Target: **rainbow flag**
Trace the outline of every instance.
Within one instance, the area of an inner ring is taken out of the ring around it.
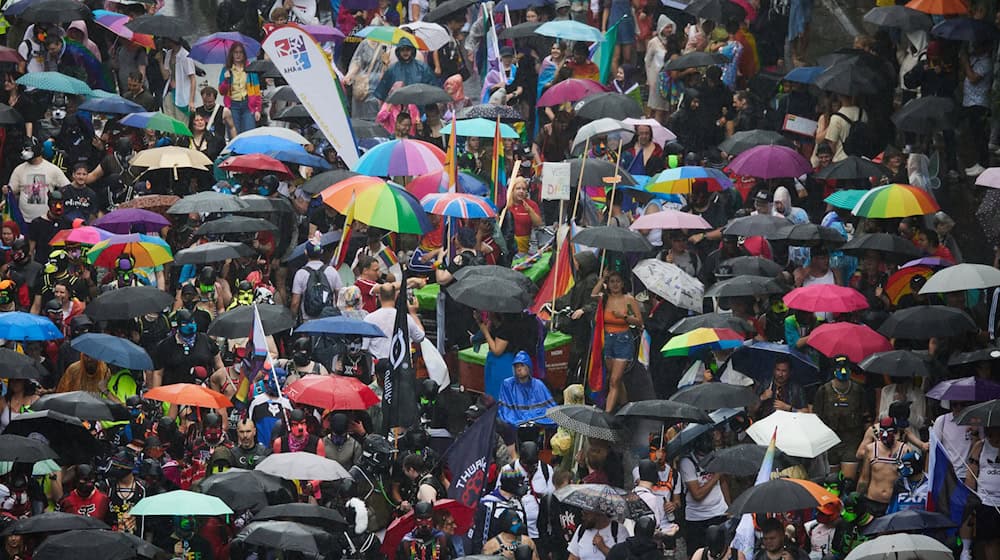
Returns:
[[[603,349],[604,343],[604,300],[600,299],[595,314],[594,328],[587,368],[587,387],[593,401],[603,407],[606,395]]]
[[[493,185],[493,191],[492,195],[495,206],[498,208],[505,206],[506,186],[506,178],[504,146],[500,128],[500,120],[498,115],[496,120],[496,124],[493,142],[493,165],[491,177]]]
[[[732,543],[732,547],[747,554],[752,554],[755,546],[755,531],[754,527],[753,514],[744,514],[741,519],[736,531],[735,537]],[[773,469],[774,458],[776,450],[776,440],[777,428],[775,428],[767,450],[761,464],[757,477],[755,481],[755,485],[764,483],[770,480]]]
[[[19,208],[19,203],[16,195],[12,191],[8,191],[5,197],[1,215],[3,221],[13,221],[18,224],[19,229],[23,232],[27,232],[27,227],[24,221],[23,216]]]
[[[346,260],[349,247],[349,243],[354,219],[354,199],[352,195],[352,199],[348,209],[341,239],[339,243],[333,259],[333,264],[334,268],[339,268]]]
[[[542,306],[568,293],[574,284],[572,265],[572,245],[569,241],[569,235],[566,235],[560,245],[557,260],[545,278],[531,308],[532,313],[538,314]]]
[[[255,303],[253,305],[254,317],[246,346],[246,353],[240,365],[240,379],[237,391],[234,397],[237,402],[245,405],[249,404],[252,397],[250,388],[253,381],[270,360],[266,339],[259,312]]]
[[[375,256],[388,268],[391,268],[399,262],[396,254],[390,247],[386,246]]]
[[[446,154],[444,168],[448,178],[449,192],[457,192],[458,188],[457,177],[458,179],[457,150],[457,145],[456,122],[457,118],[453,117],[451,124],[451,129],[448,147]]]

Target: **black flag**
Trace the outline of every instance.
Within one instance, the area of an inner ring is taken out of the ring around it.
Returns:
[[[396,319],[390,342],[388,367],[384,372],[382,406],[385,426],[388,431],[396,427],[409,428],[418,421],[418,403],[415,385],[415,373],[412,366],[411,353],[407,316],[408,312],[406,282],[406,271],[404,267],[396,302]]]
[[[483,493],[487,472],[493,460],[495,448],[495,425],[498,407],[494,404],[485,412],[455,440],[445,453],[443,460],[452,474],[452,482],[448,490],[448,497],[457,501],[470,508],[476,508],[479,500]]]

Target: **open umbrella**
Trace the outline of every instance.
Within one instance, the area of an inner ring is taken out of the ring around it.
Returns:
[[[126,320],[152,313],[159,313],[174,303],[174,296],[156,288],[148,286],[137,286],[121,288],[100,295],[87,306],[87,315],[95,321],[114,320]]]
[[[778,132],[769,130],[753,129],[753,130],[738,131],[718,145],[719,150],[731,155],[737,155],[749,149],[763,145],[777,145],[790,147],[794,146],[787,138]]]
[[[477,310],[490,311],[505,313],[518,313],[531,306],[533,299],[532,294],[534,290],[526,287],[523,282],[509,278],[498,277],[490,278],[479,274],[460,278],[456,277],[456,281],[445,287],[447,294],[460,303]],[[521,276],[530,283],[527,277],[511,270]]]
[[[80,105],[79,109],[94,113],[122,115],[139,112],[141,112],[145,109],[140,105],[117,95],[104,98],[93,98],[86,101]]]
[[[170,221],[155,212],[139,209],[116,209],[95,220],[93,225],[111,233],[123,235],[135,232],[158,232],[163,228],[170,225]],[[99,240],[95,245],[102,241],[106,241],[108,238]]]
[[[483,118],[495,121],[498,117],[503,122],[518,122],[525,119],[516,108],[507,105],[487,104],[475,105],[463,108],[458,113],[457,117],[460,119]]]
[[[619,120],[630,118],[642,118],[644,114],[642,106],[632,98],[624,94],[613,92],[592,93],[576,103],[574,107],[575,115],[582,119],[592,120],[604,117]]]
[[[727,423],[732,419],[746,413],[742,408],[722,408],[712,411],[708,416],[712,419],[712,423],[689,424],[672,438],[667,445],[666,453],[669,460],[679,457],[689,449],[691,445],[712,430]],[[715,385],[719,383],[711,383]]]
[[[769,215],[752,215],[731,220],[722,230],[723,235],[744,237],[761,236],[772,236],[785,227],[793,225],[791,221],[784,217]]]
[[[928,30],[932,25],[932,19],[925,13],[900,5],[874,7],[863,16],[863,21],[882,27],[891,27],[906,31]]]
[[[809,66],[807,67],[799,67],[791,69],[783,78],[783,80],[793,82],[812,85],[825,68],[822,66]]]
[[[470,6],[476,4],[476,0],[446,0],[448,1],[438,3],[434,9],[429,11],[424,17],[424,21],[435,22],[442,21],[445,17],[461,10],[464,10]]]
[[[228,408],[233,406],[231,401],[224,395],[206,387],[190,383],[179,383],[157,387],[149,390],[144,394],[144,398],[173,404],[209,408]]]
[[[426,174],[443,168],[445,154],[437,146],[418,140],[402,139],[380,143],[366,152],[355,165],[353,170],[362,174],[374,176],[413,176]]]
[[[277,232],[278,228],[270,221],[260,218],[232,215],[209,221],[204,223],[195,230],[194,234],[199,236],[237,234],[250,233],[264,231]]]
[[[251,509],[255,511],[262,510],[273,504],[287,504],[293,502],[297,493],[293,484],[278,477],[258,471],[236,468],[207,477],[200,483],[200,492],[218,498],[235,511]],[[254,463],[240,466],[253,469]]]
[[[139,16],[126,24],[127,28],[137,33],[147,34],[156,37],[179,38],[183,37],[191,32],[191,22],[183,18],[159,14]]]
[[[102,446],[94,437],[80,419],[51,410],[36,412],[25,412],[14,416],[5,430],[5,434],[31,436],[36,433],[44,437],[48,444],[58,455],[57,460],[62,466],[89,462],[102,451]],[[7,458],[0,453],[0,460],[12,460]],[[56,458],[54,455],[42,458]]]
[[[456,136],[470,137],[493,138],[496,130],[496,121],[482,118],[469,118],[456,120]],[[520,137],[516,130],[511,126],[504,123],[500,123],[500,130],[502,138],[518,138]],[[443,134],[450,134],[451,130],[450,124],[441,127],[440,132]]]
[[[708,230],[713,229],[711,225],[705,219],[700,216],[671,209],[665,209],[658,212],[643,215],[636,219],[628,228],[632,230],[641,230],[658,229],[673,230],[677,229],[682,230]]]
[[[322,195],[325,203],[344,214],[352,211],[355,219],[372,226],[399,233],[421,234],[431,229],[425,210],[414,196],[396,184],[382,182],[360,191],[342,190],[339,198],[333,198]],[[348,199],[345,205],[344,198]]]
[[[253,517],[254,521],[278,520],[293,521],[330,530],[343,530],[347,522],[343,515],[334,509],[306,503],[283,503],[276,505],[270,505],[262,509]]]
[[[745,387],[723,383],[702,383],[681,389],[671,396],[670,400],[692,405],[704,410],[716,410],[724,408],[739,408],[748,407],[759,402],[759,397],[751,390]]]
[[[770,240],[784,241],[793,246],[810,247],[824,247],[830,249],[838,248],[848,241],[837,229],[808,223],[785,226],[766,237]]]
[[[639,183],[631,174],[617,167],[612,163],[606,160],[593,158],[575,158],[570,161],[570,185],[577,185],[581,183],[580,176],[582,172],[582,186],[603,186],[607,183],[604,178],[617,176],[621,178],[618,187],[629,186],[635,186]]]
[[[932,134],[938,130],[950,130],[955,128],[955,103],[950,99],[937,96],[922,96],[908,102],[892,115],[892,120],[898,130],[919,134]]]
[[[768,445],[777,428],[776,447],[788,455],[797,457],[814,458],[841,442],[839,436],[832,430],[815,414],[803,413],[795,413],[778,410],[753,424],[746,432],[757,444]]]
[[[824,199],[824,202],[836,208],[849,210],[853,208],[861,198],[868,191],[863,189],[842,189],[832,193]]]
[[[884,336],[891,338],[913,339],[922,340],[932,338],[940,338],[959,335],[970,332],[976,332],[978,328],[972,318],[962,310],[942,305],[922,305],[894,311],[878,330]]]
[[[60,230],[49,243],[50,246],[64,246],[68,243],[78,243],[84,245],[92,246],[99,242],[112,236],[111,232],[92,226],[80,226],[65,230]]]
[[[516,284],[526,291],[533,290],[535,287],[531,279],[522,273],[506,267],[494,265],[475,265],[471,266],[465,266],[454,274],[455,280],[469,282],[486,282],[496,280],[510,282]]]
[[[329,481],[350,478],[350,474],[336,461],[307,452],[291,452],[270,455],[258,464],[256,470],[290,480],[312,480]]]
[[[537,106],[542,107],[556,106],[567,102],[574,103],[583,99],[589,95],[608,91],[606,87],[598,82],[592,80],[579,78],[569,78],[553,85],[544,92],[538,99]]]
[[[825,356],[832,358],[839,355],[845,355],[853,363],[859,363],[867,357],[879,352],[892,351],[892,346],[888,339],[879,334],[866,325],[842,322],[822,324],[813,330],[808,337],[808,345],[816,349]]]
[[[500,33],[500,37],[506,39],[515,39],[529,37],[535,35],[537,28],[545,22],[525,22],[506,28]]]
[[[595,42],[600,43],[605,40],[604,34],[599,29],[576,21],[568,20],[562,20],[560,21],[549,21],[538,27],[535,31],[536,34],[550,37],[554,37],[561,40]]]
[[[218,32],[199,38],[191,47],[189,57],[194,60],[206,64],[225,64],[230,50],[233,45],[239,44],[243,46],[245,51],[245,59],[250,60],[256,59],[260,50],[260,43],[249,37],[237,32]]]
[[[87,259],[88,263],[107,268],[114,268],[117,264],[117,259],[123,255],[129,256],[137,267],[153,267],[162,265],[172,261],[173,257],[169,245],[163,238],[141,234],[129,234],[113,236],[93,246],[87,253]]]
[[[910,509],[896,512],[876,518],[861,531],[866,535],[878,535],[890,533],[920,533],[942,529],[948,529],[958,526],[947,515],[934,511],[927,511],[919,509]]]
[[[124,405],[104,399],[85,391],[69,391],[71,392],[46,394],[41,397],[31,406],[32,410],[39,412],[49,410],[68,416],[90,421],[102,420],[113,421],[121,421],[130,419],[129,413]],[[81,336],[96,335],[98,333],[89,333]]]
[[[0,461],[6,461],[18,463],[32,463],[57,458],[58,454],[48,445],[36,439],[10,433],[0,434]]]
[[[562,504],[574,506],[586,511],[601,513],[614,520],[620,522],[626,519],[634,519],[651,513],[648,506],[636,494],[605,484],[571,484],[557,489],[554,495]]]
[[[413,34],[403,29],[397,27],[384,25],[378,26],[370,25],[353,34],[355,36],[381,43],[393,45],[398,45],[404,39],[408,41],[410,45],[419,50],[430,50],[425,42]]]
[[[86,6],[73,0],[31,0],[23,10],[17,10],[17,18],[28,23],[44,23],[59,24],[68,23],[74,20],[81,20],[90,19],[91,13]]]
[[[716,277],[720,279],[727,279],[736,276],[747,275],[769,277],[777,277],[783,270],[782,266],[767,258],[756,256],[742,256],[723,260],[716,268],[714,272]]]
[[[754,342],[736,350],[731,358],[732,364],[736,369],[760,383],[769,383],[772,379],[775,361],[779,357],[788,357],[791,361],[791,376],[793,380],[803,386],[822,382],[818,368],[806,355],[786,345],[767,342]]]
[[[441,87],[420,83],[403,86],[395,90],[388,95],[385,102],[392,105],[407,105],[412,104],[421,106],[438,103],[448,103],[452,101],[451,96]]]
[[[859,367],[866,372],[883,374],[898,377],[933,377],[940,369],[928,354],[909,350],[892,350],[873,354],[858,363]]]
[[[700,328],[685,333],[676,335],[667,341],[661,349],[662,354],[667,357],[696,356],[702,356],[710,351],[734,349],[743,345],[744,338],[742,334],[732,330],[723,328]]]
[[[938,400],[969,402],[981,402],[1000,398],[1000,384],[989,380],[971,376],[955,379],[949,379],[941,381],[926,393],[926,397]]]
[[[822,169],[814,175],[817,179],[853,181],[867,180],[873,177],[877,179],[890,176],[889,170],[884,166],[858,156],[849,156],[843,160],[833,163]]]
[[[947,366],[963,365],[1000,359],[1000,348],[993,346],[986,347],[966,352],[960,352],[950,355]]]
[[[258,310],[265,335],[271,335],[294,328],[296,323],[295,316],[287,307],[279,305],[258,304],[254,306],[244,305],[236,307],[217,316],[208,326],[207,333],[211,336],[227,338],[240,338],[247,337],[252,328],[254,319],[254,307]]]
[[[739,276],[718,282],[705,291],[704,297],[741,297],[784,293],[785,289],[772,278],[746,275],[748,276]]]
[[[130,341],[120,337],[99,333],[85,333],[73,339],[70,344],[71,348],[94,358],[116,366],[132,370],[153,370],[153,361],[144,349]]]
[[[307,193],[313,195],[317,194],[329,187],[345,179],[358,176],[360,175],[353,171],[338,169],[327,171],[314,175],[299,187],[301,189]]]
[[[742,152],[728,164],[729,169],[736,174],[764,179],[797,177],[812,172],[811,164],[794,149],[780,145],[763,145],[751,148]]]
[[[146,168],[146,170],[167,169],[175,170],[181,168],[204,170],[211,168],[213,162],[197,150],[175,146],[164,146],[166,147],[153,148],[141,151],[135,154],[129,162],[134,167]],[[212,191],[207,191],[216,194]]]
[[[919,265],[911,265],[902,267],[888,277],[885,283],[884,290],[885,294],[893,305],[898,305],[904,296],[915,293],[915,286],[919,291],[919,287],[934,274],[934,269],[929,266]],[[916,281],[917,276],[921,278],[922,282]]]
[[[140,112],[127,115],[118,121],[123,125],[141,129],[154,130],[177,135],[188,136],[192,136],[193,134],[186,124],[161,112]]]
[[[687,166],[667,169],[653,176],[644,188],[649,192],[667,194],[690,194],[693,183],[703,183],[707,184],[709,192],[716,192],[732,188],[732,180],[721,171],[710,167]]]
[[[898,218],[931,214],[941,209],[926,190],[909,185],[897,184],[891,184],[874,188],[861,198],[852,211],[856,216],[870,218]]]
[[[296,403],[309,405],[324,410],[365,410],[381,401],[379,397],[373,390],[356,378],[344,376],[318,375],[307,375],[293,383],[284,390],[285,396]]]
[[[717,53],[710,53],[698,51],[682,55],[675,59],[671,60],[664,66],[664,70],[672,71],[716,65],[728,63],[729,59],[724,55]]]
[[[853,288],[839,286],[831,284],[810,284],[793,290],[783,296],[783,301],[789,308],[806,311],[832,313],[847,313],[869,308],[868,300],[859,292]]]
[[[836,63],[825,70],[816,78],[814,85],[819,89],[839,94],[851,96],[862,95],[875,95],[886,89],[887,85],[885,77],[881,75],[877,69],[860,63],[853,59],[846,59]]]
[[[932,15],[965,15],[969,13],[969,6],[965,0],[912,0],[905,5],[908,8]]]
[[[720,449],[710,453],[703,463],[703,467],[706,472],[722,473],[737,476],[753,476],[757,474],[768,450],[768,446],[753,444],[740,444]],[[782,452],[776,451],[774,458],[774,465],[776,469],[780,469],[782,464],[786,467],[795,464],[791,459]]]
[[[78,530],[111,529],[102,521],[88,516],[56,511],[51,511],[14,520],[2,531],[0,535],[17,535],[51,533],[58,533],[67,531]]]
[[[47,371],[43,368],[40,362],[33,358],[21,353],[5,348],[0,348],[0,363],[4,363],[3,375],[8,379],[31,379],[38,380],[48,375]]]
[[[329,550],[335,547],[336,543],[334,535],[319,528],[304,524],[290,521],[253,521],[241,530],[234,540],[248,545],[258,546],[273,550],[299,552],[305,557],[320,558]]]
[[[613,226],[597,226],[583,229],[573,237],[573,243],[611,251],[624,252],[644,253],[652,250],[652,246],[644,235],[627,229]]]
[[[920,291],[921,294],[942,293],[969,290],[987,289],[1000,286],[1000,270],[988,265],[966,263],[962,263],[939,270],[931,277]]]
[[[415,21],[400,26],[402,29],[411,33],[423,41],[427,46],[429,50],[434,51],[440,49],[452,41],[452,33],[441,25],[436,23],[425,21]],[[447,104],[450,100],[444,102]]]
[[[301,146],[305,146],[312,143],[299,133],[291,129],[273,126],[262,126],[242,132],[232,139],[223,151],[226,152],[231,151],[231,144],[237,140],[243,140],[249,138],[265,137],[265,141],[269,138],[292,143]],[[283,143],[279,146],[268,146],[266,150],[277,149],[286,149],[289,144]]]
[[[85,82],[58,72],[44,71],[42,72],[30,72],[23,75],[15,81],[24,87],[73,95],[78,95],[89,96],[94,92]]]
[[[67,558],[113,560],[129,560],[139,557],[139,544],[129,537],[126,533],[104,529],[87,528],[67,531],[60,534],[50,536],[44,539],[34,552],[33,557],[42,560],[63,560]]]
[[[973,405],[966,408],[957,416],[955,420],[958,425],[971,425],[983,427],[1000,427],[1000,399],[995,399],[989,401]]]
[[[785,478],[778,478],[752,486],[734,500],[728,511],[733,516],[749,513],[780,513],[807,509],[811,510],[829,503],[839,502],[838,498],[819,485],[811,481]]]
[[[134,516],[205,516],[228,515],[234,513],[232,509],[216,496],[184,490],[176,490],[143,498],[133,506],[129,513]]]
[[[280,174],[286,176],[292,176],[291,172],[285,164],[275,158],[262,154],[245,154],[231,157],[222,162],[218,167],[225,170],[230,173],[266,173],[268,172]]]
[[[574,138],[572,147],[575,153],[580,153],[587,144],[587,140],[600,135],[610,135],[618,137],[624,143],[630,142],[634,135],[634,127],[626,124],[622,121],[611,117],[604,117],[592,121],[580,127]]]
[[[16,311],[0,313],[0,339],[11,341],[36,341],[57,340],[63,338],[63,334],[47,317]]]
[[[625,118],[622,123],[634,128],[643,126],[650,127],[652,134],[652,142],[662,148],[667,143],[676,139],[676,135],[656,120],[651,118]]]
[[[902,533],[885,535],[861,543],[848,554],[845,560],[884,560],[890,558],[894,560],[953,560],[954,556],[949,548],[936,539],[925,535]]]
[[[433,193],[422,198],[421,203],[427,213],[464,219],[477,219],[495,217],[497,211],[489,199],[473,195],[461,193]]]
[[[645,400],[629,402],[618,410],[615,416],[646,418],[662,420],[668,423],[684,422],[711,423],[712,419],[699,407],[673,400]]]
[[[219,193],[212,191],[206,191],[197,194],[185,196],[167,210],[167,214],[212,213],[231,213],[245,210],[249,204],[239,197],[228,194]]]
[[[744,334],[745,335],[756,332],[750,322],[726,313],[713,312],[699,315],[690,316],[680,320],[670,327],[667,331],[673,334],[679,334],[703,327],[708,328],[728,328]]]
[[[613,443],[625,440],[626,433],[619,419],[593,406],[581,405],[559,405],[546,410],[546,416],[561,427],[584,436],[611,442]]]
[[[845,253],[854,256],[861,256],[867,251],[873,251],[881,254],[886,257],[900,257],[907,259],[920,256],[921,252],[914,244],[897,235],[885,233],[870,233],[856,236],[839,249]]]
[[[636,264],[633,270],[633,274],[643,285],[649,291],[659,296],[665,300],[683,309],[699,312],[703,310],[703,301],[704,288],[701,282],[675,265],[656,259],[646,259]]]

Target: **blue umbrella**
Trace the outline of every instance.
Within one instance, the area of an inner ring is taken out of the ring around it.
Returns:
[[[17,2],[12,4],[4,11],[4,15],[10,17],[17,17],[21,15],[27,8],[33,4],[37,0],[21,0]]]
[[[461,171],[458,174],[458,186],[460,192],[482,196],[486,196],[488,192],[489,188],[487,181],[472,173]]]
[[[6,312],[0,314],[0,338],[15,341],[44,341],[64,338],[63,334],[47,317],[21,312]]]
[[[535,32],[538,34],[565,40],[595,42],[603,42],[605,39],[604,34],[597,28],[578,22],[570,20],[564,20],[562,21],[549,21],[538,27]]]
[[[124,115],[146,111],[141,105],[116,95],[109,96],[89,99],[80,105],[80,109],[95,113],[108,114],[117,114]]]
[[[456,136],[490,138],[494,137],[496,130],[497,122],[492,120],[481,118],[473,118],[469,119],[460,119],[455,122]],[[519,135],[515,129],[508,124],[500,123],[500,131],[503,138],[519,138]],[[447,124],[441,128],[440,132],[445,135],[449,135],[451,131],[451,124]]]
[[[783,355],[791,358],[791,378],[797,383],[804,386],[820,383],[822,379],[817,366],[804,354],[786,345],[767,342],[755,342],[736,350],[731,359],[733,367],[738,371],[760,383],[766,383],[770,381],[773,374],[776,358]]]
[[[333,168],[330,163],[321,157],[305,152],[301,146],[295,145],[299,148],[295,150],[273,150],[265,152],[266,155],[285,163],[291,163],[308,166],[317,169],[325,170]]]
[[[296,329],[296,333],[320,335],[352,335],[366,337],[384,337],[385,335],[378,326],[361,320],[340,316],[336,316],[308,321]]]
[[[503,12],[505,8],[512,10],[524,10],[533,7],[539,7],[553,5],[555,0],[502,0],[497,3],[494,9],[495,12]]]
[[[801,67],[795,68],[786,74],[783,79],[787,81],[796,82],[806,84],[812,84],[816,79],[825,69],[825,67],[817,66],[811,67]]]
[[[339,243],[341,239],[342,235],[340,231],[331,231],[322,235],[321,238],[320,244],[324,249],[330,247]],[[298,259],[304,258],[307,244],[311,243],[311,241],[307,241],[296,246],[284,260],[289,265]],[[300,266],[294,268],[300,268]]]
[[[70,344],[71,348],[98,360],[120,367],[132,370],[153,370],[153,363],[146,350],[126,339],[106,334],[96,333],[87,333],[74,338]]]
[[[690,445],[702,435],[712,430],[736,416],[744,412],[744,408],[722,408],[708,414],[713,422],[709,424],[690,424],[678,433],[667,445],[667,457],[670,459],[680,456]]]
[[[974,41],[989,40],[995,38],[997,33],[995,26],[989,24],[983,21],[965,17],[948,19],[943,20],[932,28],[930,32],[932,35],[955,41]]]
[[[261,135],[259,136],[247,136],[237,138],[231,142],[228,148],[231,152],[242,154],[264,153],[276,151],[290,151],[294,152],[307,153],[303,146],[293,141],[270,135]]]

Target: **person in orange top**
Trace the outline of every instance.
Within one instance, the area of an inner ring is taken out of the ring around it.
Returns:
[[[623,379],[626,367],[635,356],[635,342],[630,329],[634,327],[641,330],[643,326],[642,314],[639,305],[633,296],[625,291],[624,279],[618,271],[606,271],[603,281],[595,285],[592,296],[598,298],[604,298],[604,347],[605,367],[609,373],[608,390],[605,410],[610,413],[614,411],[619,400],[626,403],[628,397],[624,394]]]
[[[589,59],[589,47],[587,42],[576,42],[573,48],[573,56],[563,64],[572,70],[572,78],[587,79],[600,82],[600,71],[598,66]]]

